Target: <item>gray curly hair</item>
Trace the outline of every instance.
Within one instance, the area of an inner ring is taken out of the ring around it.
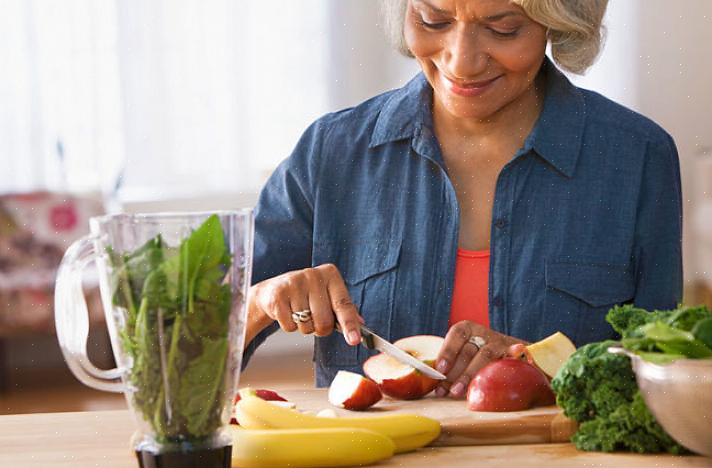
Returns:
[[[583,74],[594,63],[600,52],[605,35],[605,29],[602,22],[609,0],[510,0],[514,4],[520,6],[529,17],[547,28],[547,37],[550,42],[553,59],[563,69],[578,74]],[[385,21],[385,31],[392,44],[404,55],[412,57],[404,38],[403,31],[408,0],[382,0],[381,4]]]

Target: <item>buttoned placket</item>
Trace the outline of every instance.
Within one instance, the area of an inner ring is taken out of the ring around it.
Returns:
[[[507,221],[511,216],[511,204],[507,203],[509,199],[510,175],[510,162],[501,170],[496,182],[492,213],[492,224],[490,234],[490,256],[488,298],[489,307],[488,311],[491,327],[504,333],[508,331],[508,321],[506,315],[506,295],[509,272],[510,233],[511,229],[507,229]]]
[[[436,273],[438,279],[434,284],[431,302],[434,313],[429,316],[430,328],[443,335],[447,332],[454,282],[459,230],[459,206],[454,188],[446,171],[436,138],[427,126],[420,126],[415,132],[411,146],[414,152],[436,166],[443,180],[443,194],[442,198],[440,230],[437,241],[440,250],[434,248],[433,252],[439,252],[439,260],[434,263],[438,265]],[[503,168],[497,178],[492,212],[490,246],[490,262],[488,292],[488,307],[491,327],[505,334],[509,332],[510,322],[508,315],[508,294],[512,244],[512,232],[510,227],[514,204],[514,191],[517,163],[531,151],[531,142],[528,138],[524,145]]]
[[[496,182],[492,214],[492,222],[490,234],[490,261],[488,298],[490,323],[492,328],[506,334],[510,334],[509,299],[508,294],[510,278],[512,244],[513,240],[511,226],[515,200],[515,185],[517,174],[523,158],[532,150],[529,138],[524,145],[502,169],[499,174]]]
[[[436,256],[432,263],[438,266],[434,272],[434,279],[430,296],[430,310],[434,311],[427,316],[427,327],[443,337],[447,331],[454,283],[455,266],[459,227],[459,206],[454,189],[447,173],[436,137],[429,127],[421,124],[416,127],[412,141],[411,148],[418,156],[422,157],[435,166],[442,180],[442,186],[440,212],[440,228],[435,241],[437,247],[432,250],[432,254]]]

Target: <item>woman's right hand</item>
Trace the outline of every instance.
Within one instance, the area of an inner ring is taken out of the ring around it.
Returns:
[[[352,301],[342,277],[336,266],[332,264],[324,264],[317,267],[288,272],[255,284],[250,290],[248,301],[248,328],[246,339],[246,345],[263,329],[276,320],[285,332],[299,331],[303,334],[313,333],[317,336],[326,336],[332,333],[337,320],[348,344],[355,345],[361,343],[360,326],[364,322]],[[292,318],[292,313],[306,310],[311,311],[312,321],[296,324]]]

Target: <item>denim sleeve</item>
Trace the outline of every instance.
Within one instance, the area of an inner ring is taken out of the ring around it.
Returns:
[[[321,125],[317,122],[308,128],[301,138],[289,158],[282,162],[268,180],[261,192],[255,211],[255,226],[252,280],[253,284],[292,270],[311,267],[314,198],[317,164],[322,138]],[[242,365],[243,370],[257,347],[279,328],[278,324],[274,323],[261,332],[245,348]]]
[[[683,276],[682,267],[682,202],[679,160],[675,143],[669,135],[665,134],[665,140],[649,143],[648,147],[638,203],[635,237],[634,254],[636,285],[635,305],[650,310],[675,309],[682,299]]]

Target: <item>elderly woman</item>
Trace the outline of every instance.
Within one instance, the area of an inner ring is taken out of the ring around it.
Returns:
[[[560,329],[578,345],[612,337],[604,316],[612,305],[630,302],[648,309],[675,307],[681,297],[681,196],[678,157],[673,139],[655,123],[595,93],[574,87],[556,67],[582,74],[598,55],[606,0],[386,0],[388,21],[399,49],[419,62],[422,72],[403,88],[375,97],[355,107],[322,117],[308,128],[291,155],[268,180],[257,205],[253,287],[249,304],[247,356],[275,329],[316,335],[314,356],[317,386],[328,385],[339,368],[358,372],[369,351],[359,345],[359,322],[390,340],[424,334],[446,336],[436,367],[448,376],[436,393],[461,398],[471,377],[488,361],[501,357],[512,343],[538,340]],[[293,312],[311,311],[311,321],[294,323]],[[550,43],[553,64],[544,53]],[[332,333],[338,321],[344,334]]]

